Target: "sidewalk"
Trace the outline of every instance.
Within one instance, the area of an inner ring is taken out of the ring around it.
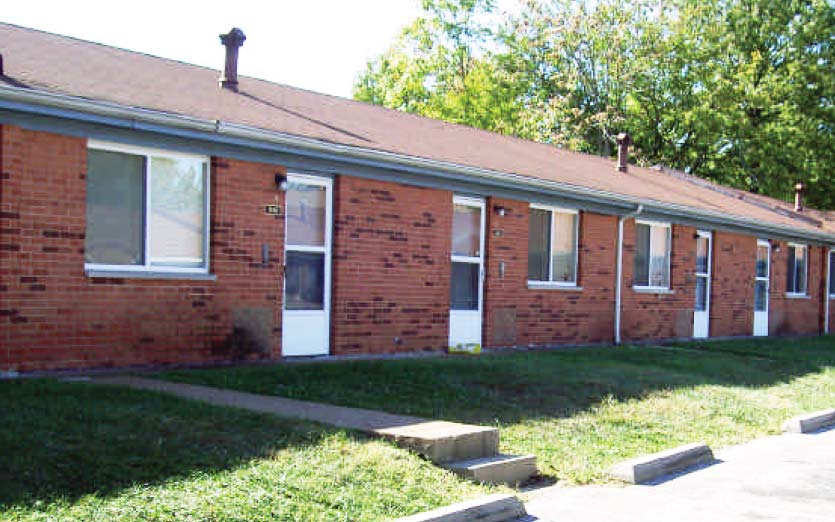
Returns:
[[[573,520],[581,522],[617,521],[622,522],[702,522],[706,521],[731,522],[774,520],[784,522],[830,522],[835,519],[835,428],[807,435],[790,434],[768,437],[716,452],[719,463],[652,485],[620,487],[553,487],[535,494],[526,505],[527,511],[536,520]]]
[[[100,376],[91,378],[91,382],[98,384],[126,386],[138,389],[160,392],[221,406],[234,407],[262,413],[323,423],[338,427],[359,431],[389,440],[400,446],[422,455],[434,463],[446,467],[467,478],[494,483],[522,483],[536,473],[535,457],[531,455],[519,456],[499,454],[499,432],[497,428],[426,419],[357,408],[345,407],[241,392],[218,388],[129,376]]]
[[[370,433],[391,428],[422,424],[433,421],[416,417],[397,415],[371,410],[336,406],[277,397],[247,393],[224,389],[131,376],[101,376],[90,378],[91,382],[99,384],[110,384],[166,393],[185,398],[222,406],[235,407],[252,411],[323,423],[338,427]]]

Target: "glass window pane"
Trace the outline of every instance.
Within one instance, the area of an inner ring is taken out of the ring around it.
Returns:
[[[478,310],[478,292],[479,274],[480,266],[476,263],[470,263],[452,262],[452,268],[451,291],[451,309],[456,310]]]
[[[650,226],[643,224],[636,224],[636,237],[634,259],[634,280],[633,284],[637,286],[649,286],[649,259],[650,237]]]
[[[117,265],[144,265],[144,199],[145,185],[144,181],[145,159],[141,156],[107,151],[89,150],[88,155],[85,255],[85,262],[90,263]]]
[[[324,186],[290,182],[286,194],[286,241],[288,245],[309,246],[324,246],[326,230],[326,190]]]
[[[766,311],[767,309],[768,296],[767,295],[768,289],[768,285],[767,281],[761,280],[755,281],[755,311]]]
[[[835,294],[835,252],[830,252],[829,257],[829,294]]]
[[[287,251],[286,256],[285,283],[285,310],[324,310],[324,292],[325,258],[324,253],[318,253]]]
[[[528,279],[532,281],[548,281],[548,253],[550,250],[550,212],[539,209],[530,209],[529,232],[528,275]]]
[[[707,310],[707,277],[696,277],[695,300],[695,311],[703,311]]]
[[[460,256],[479,257],[480,253],[481,208],[479,207],[456,204],[454,206],[452,241],[452,254]]]
[[[797,292],[796,281],[796,249],[792,246],[788,247],[787,255],[788,259],[787,264],[787,292]]]
[[[669,254],[670,256],[669,242],[670,228],[653,226],[651,229],[651,237],[652,235],[650,258],[650,286],[665,287],[669,286]]]
[[[554,224],[552,242],[552,280],[560,282],[576,282],[576,227],[577,214],[571,214],[560,212],[553,212],[552,217]]]
[[[697,238],[696,253],[696,273],[708,273],[709,238],[700,236]]]
[[[806,247],[796,247],[795,279],[796,283],[795,291],[798,293],[806,293]]]
[[[769,252],[769,248],[764,245],[758,245],[757,251],[756,277],[768,277],[769,261],[768,256]]]
[[[205,199],[206,165],[203,161],[191,159],[161,158],[151,157],[150,180],[149,238],[151,264],[161,266],[200,267],[204,265],[205,257]]]

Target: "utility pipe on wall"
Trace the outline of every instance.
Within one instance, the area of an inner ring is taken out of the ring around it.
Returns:
[[[643,205],[638,205],[635,211],[618,217],[618,224],[616,262],[615,308],[614,329],[614,340],[615,344],[621,344],[621,313],[622,291],[623,269],[623,227],[625,220],[638,216],[643,210]]]

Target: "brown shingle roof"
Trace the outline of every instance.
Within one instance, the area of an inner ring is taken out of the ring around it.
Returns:
[[[347,99],[317,93],[247,77],[240,77],[238,94],[218,87],[218,71],[206,68],[16,26],[0,23],[0,52],[5,57],[6,84],[152,110],[244,125],[344,145],[389,152],[536,178],[649,200],[686,206],[803,230],[835,233],[835,227],[830,220],[811,221],[750,201],[738,194],[721,191],[667,172],[631,166],[628,173],[617,173],[613,160],[572,152],[542,144],[400,112]],[[779,208],[779,202],[766,198]],[[219,58],[223,49],[218,45]]]

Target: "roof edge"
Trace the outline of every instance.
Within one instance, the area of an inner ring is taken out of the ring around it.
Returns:
[[[761,221],[704,209],[649,199],[645,199],[512,173],[504,172],[379,150],[340,144],[238,124],[128,106],[109,102],[38,90],[0,85],[0,105],[8,109],[26,112],[26,108],[42,107],[88,114],[104,118],[126,119],[137,129],[144,124],[222,135],[258,144],[268,144],[292,147],[313,153],[334,154],[363,162],[370,161],[379,162],[392,166],[462,176],[471,180],[509,183],[533,189],[543,189],[571,196],[594,200],[602,204],[623,208],[625,213],[642,204],[647,212],[706,221],[760,233],[769,233],[796,238],[810,238],[835,246],[835,235],[776,224],[765,224]]]

